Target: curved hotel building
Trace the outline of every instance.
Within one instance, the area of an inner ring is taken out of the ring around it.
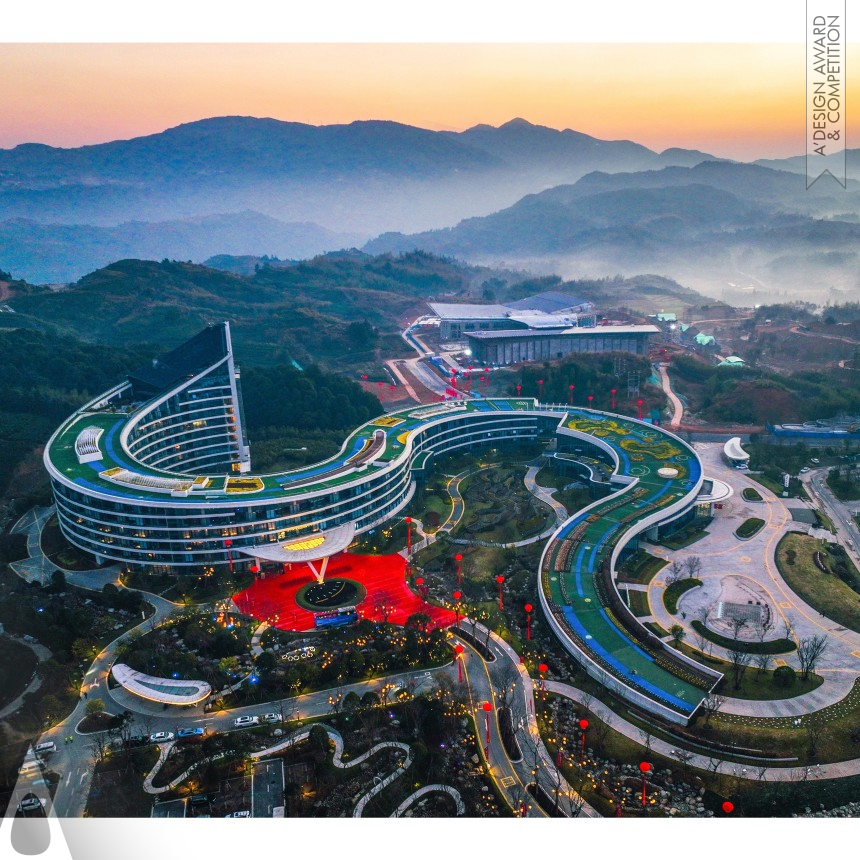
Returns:
[[[614,581],[615,564],[643,532],[651,537],[697,517],[709,517],[714,497],[694,449],[665,430],[630,418],[584,409],[539,404],[531,399],[474,399],[420,406],[380,416],[353,431],[335,457],[313,466],[280,474],[252,475],[248,442],[245,435],[238,371],[234,365],[228,322],[207,328],[182,346],[82,407],[53,434],[44,453],[63,534],[74,544],[99,559],[172,570],[233,563],[234,559],[281,558],[291,548],[304,555],[327,535],[360,533],[387,521],[407,504],[436,454],[527,440],[554,439],[552,454],[559,466],[589,484],[595,501],[564,523],[546,545],[540,568],[540,599],[553,630],[585,669],[624,697],[685,723],[719,675],[669,648],[636,620],[620,596]]]

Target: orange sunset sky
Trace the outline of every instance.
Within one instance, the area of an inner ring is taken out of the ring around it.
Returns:
[[[69,147],[157,132],[180,123],[217,115],[254,115],[315,124],[342,123],[363,119],[388,119],[434,129],[461,130],[480,122],[498,125],[516,116],[556,128],[571,128],[602,138],[628,138],[658,150],[673,146],[702,149],[720,156],[742,159],[803,154],[805,142],[805,47],[801,44],[748,45],[692,44],[471,44],[133,44],[0,44],[4,83],[0,91],[0,148],[31,141]],[[848,111],[849,147],[860,124],[860,109],[852,113],[849,105],[858,103],[849,76]],[[849,46],[848,69],[858,68],[858,45]]]

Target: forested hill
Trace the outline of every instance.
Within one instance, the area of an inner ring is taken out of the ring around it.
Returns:
[[[235,352],[243,364],[268,365],[296,360],[303,365],[316,363],[334,368],[368,363],[379,346],[393,354],[406,348],[398,334],[400,321],[424,311],[427,297],[462,293],[495,273],[419,252],[373,257],[356,251],[319,257],[282,268],[264,267],[248,277],[191,263],[165,261],[123,260],[93,272],[65,290],[13,297],[10,304],[17,314],[16,325],[56,329],[80,338],[120,345],[147,342],[173,347],[208,324],[227,319],[232,323]],[[367,327],[349,326],[353,322],[368,323]]]

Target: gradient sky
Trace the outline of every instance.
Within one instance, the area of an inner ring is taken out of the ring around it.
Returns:
[[[517,116],[556,128],[572,128],[604,139],[628,138],[658,150],[673,146],[702,149],[717,155],[744,159],[804,153],[804,45],[634,44],[472,44],[280,44],[133,44],[4,44],[0,50],[5,85],[0,91],[0,148],[30,142],[75,146],[157,132],[184,122],[218,115],[253,115],[317,124],[343,123],[361,119],[389,119],[433,129],[460,130],[481,122],[497,125]],[[860,128],[860,112],[849,112],[849,141]],[[848,70],[859,67],[860,46],[849,46]],[[849,85],[848,104],[860,104]]]

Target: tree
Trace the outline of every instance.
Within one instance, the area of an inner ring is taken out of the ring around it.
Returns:
[[[263,676],[269,675],[271,673],[277,668],[277,658],[270,651],[265,651],[255,660],[255,666],[258,673]]]
[[[684,566],[688,578],[693,578],[697,577],[701,570],[703,565],[701,558],[697,556],[688,556],[684,562]]]
[[[681,579],[684,572],[684,565],[679,560],[674,559],[669,566],[669,571],[665,578],[666,585],[669,585]]]
[[[234,676],[240,672],[240,663],[238,657],[234,656],[228,656],[220,659],[218,663],[218,667],[221,672],[229,676]]]
[[[103,714],[105,710],[105,704],[103,700],[98,698],[90,699],[86,702],[85,709],[85,714],[88,716],[93,716]]]
[[[801,670],[801,679],[806,680],[810,673],[814,671],[818,661],[827,647],[827,639],[825,635],[821,634],[805,638],[800,641],[797,650],[797,654]]]
[[[701,707],[705,715],[705,725],[709,722],[712,716],[719,712],[725,702],[725,697],[710,691],[702,701]]]
[[[670,629],[670,633],[672,644],[677,648],[682,642],[686,636],[686,632],[681,624],[674,624]]]
[[[768,669],[772,656],[765,652],[761,652],[754,655],[753,661],[756,667],[756,677],[760,676],[762,672]]]
[[[727,653],[731,666],[734,688],[736,690],[740,689],[744,675],[752,660],[752,656],[748,651],[744,650],[737,645],[733,645],[727,648]]]

